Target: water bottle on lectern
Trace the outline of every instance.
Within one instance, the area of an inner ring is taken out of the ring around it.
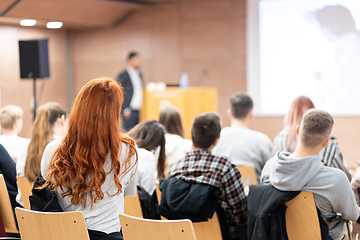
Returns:
[[[181,75],[181,77],[179,83],[180,88],[185,89],[187,89],[189,87],[189,83],[188,74],[185,72],[184,71]]]

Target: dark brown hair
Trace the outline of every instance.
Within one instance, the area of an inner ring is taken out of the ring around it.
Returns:
[[[155,150],[158,147],[160,147],[159,158],[158,156],[157,166],[158,178],[164,178],[165,162],[166,158],[165,153],[165,133],[163,125],[158,122],[154,120],[148,120],[138,124],[128,132],[128,135],[133,138],[134,138],[139,148],[143,148],[149,151]]]
[[[205,113],[198,115],[193,121],[191,130],[193,145],[198,148],[205,149],[209,148],[220,136],[221,128],[221,120],[220,115],[214,112],[205,112]]]
[[[237,92],[233,94],[230,100],[230,106],[233,117],[239,119],[243,119],[247,117],[249,113],[253,108],[253,102],[250,96],[245,93]]]
[[[164,126],[167,133],[174,134],[178,135],[184,138],[184,133],[181,120],[181,116],[179,111],[177,108],[173,107],[169,107],[165,108],[161,111],[160,116],[159,122]]]

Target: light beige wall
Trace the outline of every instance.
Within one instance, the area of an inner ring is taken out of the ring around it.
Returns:
[[[30,137],[32,122],[32,111],[30,107],[30,103],[33,92],[33,85],[32,80],[28,79],[24,80],[20,79],[19,53],[18,40],[25,40],[49,38],[49,57],[50,77],[44,81],[38,81],[37,86],[37,92],[39,97],[41,87],[43,84],[43,93],[41,98],[38,98],[38,106],[50,101],[56,101],[66,107],[66,32],[62,30],[49,30],[37,28],[31,28],[8,26],[0,26],[0,73],[1,95],[1,106],[12,104],[22,107],[24,111],[24,123],[23,130],[20,135],[26,137]]]
[[[219,92],[219,111],[223,118],[224,125],[229,125],[229,121],[226,115],[229,97],[234,91],[246,91],[246,0],[200,0],[198,1],[184,1],[158,5],[136,12],[119,24],[111,28],[99,30],[76,31],[72,33],[74,82],[74,97],[83,85],[88,81],[96,77],[109,76],[115,78],[120,71],[126,66],[124,60],[128,51],[137,50],[142,54],[143,64],[142,70],[145,83],[154,82],[178,83],[182,71],[188,72],[191,86],[210,86],[217,87]],[[344,156],[350,166],[355,166],[355,160],[360,159],[360,150],[357,146],[359,142],[357,137],[360,133],[358,124],[360,117],[336,117],[333,135],[337,136]],[[283,117],[256,117],[251,125],[253,129],[264,132],[272,139],[282,129]],[[203,70],[208,70],[208,74],[202,78]]]
[[[120,71],[125,67],[125,56],[131,50],[136,50],[141,53],[143,62],[142,72],[145,83],[154,82],[178,83],[182,71],[188,72],[191,86],[210,86],[217,87],[219,91],[219,102],[220,112],[224,115],[228,96],[235,90],[245,90],[246,86],[245,79],[246,75],[245,64],[246,59],[245,36],[245,0],[214,0],[212,1],[184,1],[154,6],[137,12],[133,14],[123,22],[111,28],[99,30],[76,31],[72,33],[73,39],[74,96],[86,82],[96,77],[107,76],[115,78]],[[202,75],[203,71],[208,71],[207,75]]]
[[[129,50],[137,50],[142,54],[143,62],[143,74],[145,83],[152,81],[155,82],[178,83],[181,72],[185,71],[189,73],[191,86],[213,86],[218,88],[219,94],[219,111],[223,118],[224,125],[229,125],[229,121],[226,116],[226,110],[229,96],[235,91],[244,91],[246,87],[246,7],[245,0],[201,0],[177,2],[153,6],[130,15],[126,20],[110,28],[98,30],[72,31],[73,69],[73,99],[87,81],[97,77],[108,76],[114,78],[125,66],[124,60]],[[49,37],[49,50],[51,78],[46,81],[43,95],[40,104],[50,101],[57,101],[66,107],[66,33],[62,30],[51,30],[17,27],[10,27],[0,26],[0,69],[1,91],[1,105],[12,104],[20,105],[24,110],[24,130],[21,135],[29,137],[30,131],[32,114],[30,108],[30,99],[32,95],[32,81],[22,81],[19,76],[18,49],[17,40]],[[350,166],[355,166],[355,160],[360,159],[359,137],[360,131],[360,117],[335,117],[335,123],[333,135],[337,136],[344,156]],[[283,117],[256,117],[252,123],[252,128],[265,133],[272,139],[282,128]],[[208,74],[201,79],[201,74],[207,68]],[[38,90],[42,83],[38,82]]]

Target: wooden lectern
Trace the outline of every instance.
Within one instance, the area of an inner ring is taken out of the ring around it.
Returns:
[[[183,126],[185,133],[185,138],[191,139],[191,125],[194,118],[198,115],[207,111],[211,111],[218,112],[218,96],[216,88],[196,87],[191,87],[187,89],[182,89],[178,87],[169,87],[164,90],[160,90],[152,91],[144,90],[143,107],[140,113],[140,117],[141,121],[153,119],[155,120],[159,120],[160,112],[160,106],[164,104],[165,105],[169,102],[180,109],[182,116],[182,120]]]

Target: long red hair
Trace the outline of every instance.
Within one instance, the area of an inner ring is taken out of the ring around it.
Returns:
[[[285,118],[285,130],[288,134],[287,143],[287,151],[292,152],[294,151],[297,145],[297,137],[296,128],[301,122],[303,115],[308,109],[315,108],[314,104],[313,103],[308,97],[304,96],[300,96],[293,101],[290,107],[290,109],[286,117]]]
[[[87,83],[81,90],[76,99],[70,115],[68,131],[61,144],[55,151],[49,165],[49,170],[47,174],[48,185],[52,184],[53,191],[60,187],[62,191],[62,197],[70,196],[72,205],[82,204],[85,207],[87,203],[87,196],[89,195],[91,199],[91,209],[93,204],[104,197],[101,187],[105,180],[107,173],[103,167],[105,162],[106,156],[110,153],[112,164],[111,170],[114,172],[114,183],[118,189],[117,194],[122,193],[122,186],[119,179],[131,170],[137,164],[131,165],[131,158],[136,152],[134,140],[121,132],[121,120],[120,115],[123,98],[123,92],[120,86],[114,80],[102,78],[104,79],[95,79]],[[125,143],[129,149],[129,153],[124,162],[119,162],[119,155],[122,143]],[[125,172],[120,173],[120,165],[125,163]]]

